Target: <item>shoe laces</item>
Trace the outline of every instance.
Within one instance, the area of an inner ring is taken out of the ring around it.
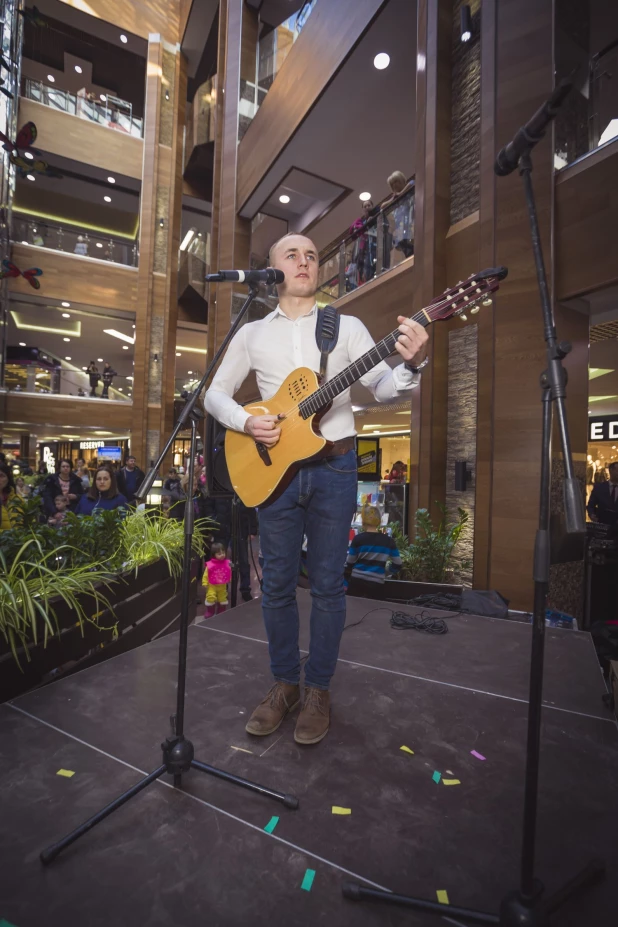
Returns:
[[[284,693],[283,687],[280,682],[276,682],[269,691],[264,700],[263,704],[267,704],[274,709],[282,708],[282,706],[289,707]]]
[[[313,714],[318,714],[327,715],[326,692],[320,689],[310,687],[305,690],[305,698],[303,708]]]

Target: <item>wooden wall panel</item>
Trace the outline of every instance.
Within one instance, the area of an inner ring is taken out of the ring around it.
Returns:
[[[450,228],[446,238],[446,277],[447,285],[452,287],[460,280],[464,279],[481,269],[479,254],[479,213],[478,211]],[[478,314],[475,320],[478,321]]]
[[[60,0],[68,5],[85,12],[95,17],[114,24],[145,39],[152,33],[158,33],[169,42],[175,43],[179,41],[180,0],[90,0],[86,3],[82,0]]]
[[[38,426],[76,430],[81,427],[90,428],[99,426],[101,430],[109,430],[116,434],[130,431],[132,418],[132,404],[128,402],[124,403],[79,399],[57,395],[35,396],[10,392],[6,398],[6,422],[15,425],[23,424],[27,428]]]
[[[316,5],[293,48],[283,65],[256,116],[239,145],[238,158],[238,204],[241,208],[293,136],[384,5],[385,0],[337,0],[336,3],[321,2]]]
[[[618,237],[616,233],[616,218],[618,214],[618,140],[611,145],[587,157],[577,164],[560,172],[557,179],[555,195],[556,230],[555,234],[556,264],[555,290],[557,299],[565,299],[595,289],[616,284],[618,280]]]
[[[11,250],[12,260],[21,268],[40,266],[44,273],[40,278],[41,288],[37,295],[53,299],[65,300],[107,308],[136,311],[138,269],[105,261],[29,246],[14,244]],[[24,277],[9,280],[9,289],[30,296],[34,291]]]
[[[85,163],[113,172],[119,171],[128,177],[142,178],[143,140],[113,129],[102,126],[78,116],[60,112],[40,103],[19,97],[19,125],[31,120],[36,124],[38,133],[37,144],[46,152]]]

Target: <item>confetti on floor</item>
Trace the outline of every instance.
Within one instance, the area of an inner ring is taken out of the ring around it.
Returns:
[[[272,834],[279,821],[279,817],[273,816],[268,823],[264,828],[267,833]]]
[[[434,771],[433,775],[432,776],[433,781],[437,784],[440,782],[441,778],[441,773],[438,771]]]
[[[75,775],[74,771],[63,769],[59,769],[56,774],[63,777],[70,778]]]
[[[452,777],[455,774],[450,770],[446,770],[446,774]]]
[[[0,918],[0,927],[15,927],[15,925],[14,925],[5,919],[4,918]]]
[[[241,748],[233,745],[231,745],[231,749],[241,752],[249,753],[249,754],[253,755],[252,751],[245,748]]]
[[[410,747],[405,746],[401,746],[400,749],[402,751],[409,754],[414,755],[414,751],[409,748]]]
[[[456,779],[442,779],[442,783],[446,786],[453,786],[461,784],[460,780]]]
[[[450,904],[447,891],[445,890],[437,890],[436,893],[438,901],[441,904],[449,905]]]
[[[475,750],[471,750],[470,752],[472,756],[473,756],[482,761],[486,761],[486,757],[482,755]]]
[[[351,815],[351,809],[338,806],[332,806],[332,814],[339,815]]]
[[[306,891],[310,891],[316,874],[315,870],[307,869],[304,875],[301,885],[301,889]]]

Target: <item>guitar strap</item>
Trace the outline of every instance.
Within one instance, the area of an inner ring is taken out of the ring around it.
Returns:
[[[320,363],[319,376],[321,382],[326,378],[326,369],[328,356],[334,349],[338,342],[340,317],[338,311],[331,305],[318,309],[315,334],[317,346],[320,351]]]

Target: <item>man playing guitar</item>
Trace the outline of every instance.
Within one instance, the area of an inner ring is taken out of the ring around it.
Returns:
[[[304,697],[294,736],[299,744],[317,743],[328,733],[330,717],[329,685],[335,670],[345,618],[344,572],[350,527],[356,507],[357,481],[354,420],[349,389],[337,396],[318,424],[323,437],[333,443],[328,456],[303,464],[280,495],[259,510],[261,549],[263,557],[263,614],[268,638],[271,669],[275,682],[246,725],[248,733],[262,737],[273,732],[300,702],[299,623],[296,590],[303,534],[307,534],[307,563],[312,597],[310,654],[305,667]],[[232,398],[253,369],[263,401],[273,396],[290,373],[300,366],[318,370],[320,353],[315,338],[318,279],[318,252],[312,241],[303,235],[287,234],[270,249],[270,265],[284,272],[286,281],[278,286],[279,306],[263,319],[244,325],[234,337],[205,397],[206,410],[229,429],[249,434],[259,444],[272,449],[280,439],[281,431],[277,415],[250,415]],[[400,335],[396,348],[404,363],[392,369],[382,361],[360,379],[380,403],[402,398],[421,381],[417,368],[425,359],[428,334],[423,326],[405,317],[398,317]],[[373,339],[359,318],[342,315],[337,345],[328,357],[328,380],[373,348]]]

